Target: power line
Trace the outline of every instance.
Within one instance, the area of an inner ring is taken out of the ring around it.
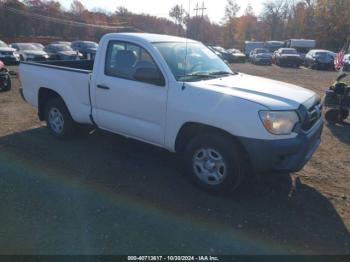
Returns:
[[[52,17],[42,15],[28,12],[26,11],[20,10],[13,8],[8,7],[0,6],[0,10],[4,10],[14,14],[25,16],[38,20],[51,22],[59,24],[74,26],[81,27],[88,27],[105,29],[112,30],[124,29],[128,27],[124,26],[118,26],[100,25],[92,24],[70,20]],[[122,25],[127,23],[118,23]]]

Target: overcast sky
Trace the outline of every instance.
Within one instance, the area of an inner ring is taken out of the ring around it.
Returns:
[[[96,7],[104,9],[111,12],[115,10],[117,6],[124,6],[133,12],[138,13],[145,13],[157,16],[167,17],[171,7],[177,4],[182,4],[187,11],[189,7],[189,0],[97,0],[80,0],[90,10]],[[206,13],[212,21],[219,22],[221,21],[224,15],[224,10],[227,0],[204,0],[205,6],[207,7]],[[237,3],[242,6],[241,11],[243,12],[248,4],[251,3],[255,12],[260,13],[263,0],[237,0]],[[198,1],[201,6],[203,0],[191,0],[191,15],[195,14],[193,10]],[[65,8],[69,8],[72,0],[59,0]]]

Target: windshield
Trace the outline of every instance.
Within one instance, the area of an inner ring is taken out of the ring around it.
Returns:
[[[214,47],[215,50],[222,53],[227,53],[227,51],[223,48],[219,46]]]
[[[57,45],[53,46],[54,50],[59,51],[72,51],[74,50],[70,47],[66,45]]]
[[[310,48],[297,47],[293,47],[298,51],[296,52],[303,54],[307,54],[310,50]]]
[[[38,48],[31,44],[17,44],[17,45],[20,51],[21,50],[38,50]]]
[[[215,78],[233,74],[230,68],[220,58],[204,45],[200,43],[190,43],[166,42],[154,44],[161,54],[167,63],[175,77],[177,81],[199,81],[205,79]],[[187,54],[187,62],[186,59],[186,52]]]
[[[295,50],[284,50],[283,49],[282,54],[297,54],[297,51]]]
[[[8,46],[5,42],[1,41],[0,42],[0,47],[8,47]]]
[[[233,54],[242,54],[242,52],[238,50],[234,49],[232,49],[229,51]]]
[[[257,54],[267,53],[268,51],[264,49],[257,49],[256,51],[256,55]]]
[[[318,57],[329,58],[333,57],[330,53],[326,52],[316,52],[315,55],[315,57]]]
[[[97,48],[98,46],[98,44],[93,42],[84,42],[83,45],[84,48]]]

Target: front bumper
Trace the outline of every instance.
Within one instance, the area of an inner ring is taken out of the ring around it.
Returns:
[[[273,172],[284,173],[291,173],[301,171],[312,157],[318,148],[321,142],[321,137],[323,129],[323,120],[321,118],[308,133],[301,133],[296,138],[281,140],[261,140],[246,138],[239,138],[246,151],[247,152],[254,172],[259,173]]]
[[[6,65],[18,65],[20,62],[19,58],[18,58],[14,56],[8,56],[6,57],[1,57],[0,60]]]
[[[318,69],[324,69],[322,70],[330,69],[334,69],[334,62],[325,62],[315,61],[314,63],[314,67],[316,67]]]
[[[343,71],[350,72],[350,63],[345,63],[343,69]]]
[[[289,58],[281,58],[279,61],[281,65],[289,66],[293,66],[296,65],[300,66],[302,63],[301,59]]]
[[[270,65],[272,64],[272,59],[266,58],[256,58],[255,61],[257,64]]]
[[[36,57],[31,57],[26,59],[26,61],[33,62],[41,62],[46,61],[50,58],[47,56],[34,56]]]

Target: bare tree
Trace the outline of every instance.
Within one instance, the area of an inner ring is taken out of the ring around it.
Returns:
[[[186,18],[186,13],[184,9],[181,5],[176,5],[170,10],[169,15],[172,19],[173,18],[178,26],[178,35],[181,35],[181,31],[183,30],[183,25]]]
[[[263,6],[262,20],[268,27],[268,31],[270,35],[270,39],[274,40],[280,38],[278,37],[283,35],[284,23],[288,13],[289,1],[287,0],[271,0],[264,3]]]

